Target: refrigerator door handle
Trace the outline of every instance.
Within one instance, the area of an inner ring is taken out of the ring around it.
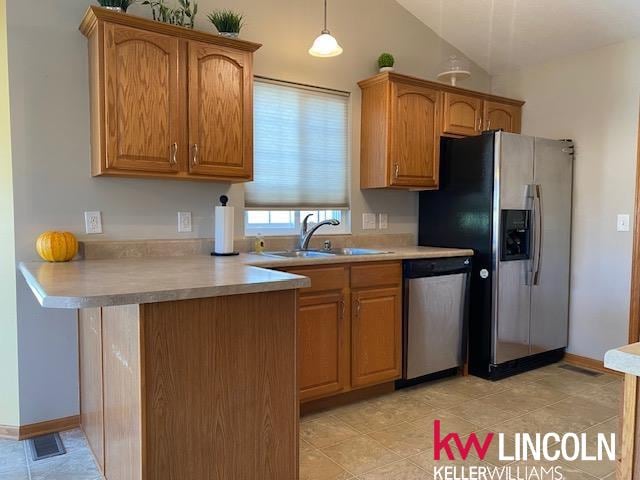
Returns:
[[[542,210],[541,187],[538,183],[534,187],[534,215],[535,219],[534,238],[534,256],[533,263],[532,282],[534,286],[539,284],[542,243],[543,239],[543,214]]]

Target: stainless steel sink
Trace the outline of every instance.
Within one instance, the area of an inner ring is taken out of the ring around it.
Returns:
[[[336,248],[330,249],[325,251],[335,255],[357,256],[362,255],[373,255],[380,254],[391,253],[391,252],[372,249],[360,248]]]
[[[318,258],[335,256],[335,254],[328,252],[322,252],[311,250],[295,250],[293,251],[286,251],[268,252],[264,252],[264,255],[277,257],[290,258]]]
[[[321,250],[297,250],[287,251],[265,252],[262,254],[269,256],[288,258],[318,258],[336,256],[353,256],[370,255],[383,254],[392,252],[371,249],[359,248],[333,248],[335,249]]]

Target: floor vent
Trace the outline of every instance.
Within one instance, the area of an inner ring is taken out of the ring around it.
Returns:
[[[592,377],[597,377],[603,375],[603,373],[594,371],[584,368],[572,365],[569,365],[565,364],[558,367],[560,368],[578,373],[579,373]]]
[[[56,456],[62,455],[66,453],[63,443],[59,434],[57,433],[52,433],[32,438],[28,441],[30,448],[33,460],[36,461]]]

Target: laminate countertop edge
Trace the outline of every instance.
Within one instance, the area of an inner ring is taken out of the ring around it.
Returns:
[[[308,277],[277,270],[298,267],[343,263],[375,262],[422,258],[439,258],[473,255],[473,250],[429,247],[399,247],[390,252],[374,255],[303,259],[277,258],[259,254],[242,254],[236,257],[213,257],[201,255],[181,257],[157,257],[125,258],[105,260],[81,260],[63,263],[31,262],[20,262],[18,268],[41,306],[46,308],[75,309],[151,303],[305,288],[312,284]]]
[[[604,366],[609,369],[631,375],[640,376],[640,343],[634,343],[615,349],[610,350],[605,353],[604,362]]]

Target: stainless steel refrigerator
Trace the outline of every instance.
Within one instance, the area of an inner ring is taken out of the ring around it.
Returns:
[[[565,140],[552,140],[500,132],[488,132],[476,137],[441,140],[440,190],[420,193],[419,245],[471,248],[475,251],[470,289],[469,336],[469,369],[472,374],[488,378],[500,378],[555,361],[562,356],[567,345],[568,329],[573,142]]]

